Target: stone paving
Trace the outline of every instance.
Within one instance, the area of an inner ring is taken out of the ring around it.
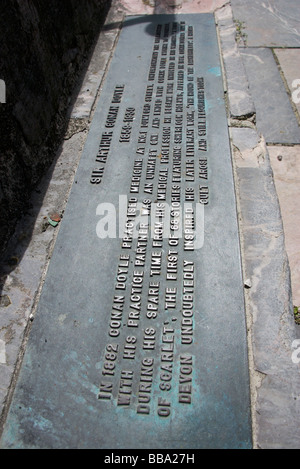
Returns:
[[[296,201],[300,192],[297,176],[297,155],[300,156],[300,131],[299,127],[300,117],[300,101],[299,97],[300,73],[300,2],[288,1],[262,2],[257,0],[250,3],[244,0],[232,0],[232,9],[235,20],[242,32],[244,40],[240,42],[241,55],[246,66],[250,89],[254,100],[257,114],[257,126],[269,146],[272,166],[281,207],[285,231],[287,248],[289,253],[292,274],[293,298],[295,305],[299,305],[299,273],[300,267],[299,246],[296,227],[299,223],[298,207]]]
[[[288,254],[291,268],[293,299],[294,305],[298,306],[300,301],[299,292],[300,251],[298,237],[297,227],[300,221],[298,211],[297,200],[300,194],[300,190],[298,182],[297,159],[300,155],[300,130],[299,126],[300,118],[300,97],[299,93],[300,75],[300,7],[299,1],[282,0],[262,2],[257,0],[250,3],[243,0],[232,0],[232,9],[235,20],[242,32],[243,39],[240,43],[241,55],[246,66],[249,84],[255,104],[257,115],[257,127],[264,136],[269,147],[269,151],[282,213]]]
[[[300,306],[300,241],[299,237],[300,215],[298,200],[300,194],[298,161],[300,149],[299,129],[300,83],[300,0],[249,1],[243,0],[222,1],[172,0],[113,0],[111,9],[95,50],[94,56],[73,109],[69,132],[57,160],[48,177],[51,182],[48,189],[44,180],[34,197],[32,213],[22,220],[9,248],[1,274],[0,335],[0,401],[3,423],[7,411],[41,288],[56,237],[56,230],[44,230],[44,217],[55,210],[63,212],[68,194],[93,112],[96,99],[118,36],[120,25],[125,15],[172,13],[196,13],[215,12],[225,74],[224,87],[228,105],[228,123],[231,139],[244,272],[252,403],[253,448],[300,448],[300,350],[300,331],[293,318],[293,305]],[[35,227],[31,239],[26,241],[26,228],[28,224]]]
[[[264,14],[268,16],[269,11],[263,2],[253,2],[248,10],[249,2],[234,1],[216,12],[217,23],[219,28],[224,66],[227,77],[229,108],[229,127],[232,139],[236,185],[244,261],[244,277],[250,288],[244,291],[248,314],[250,368],[252,379],[254,446],[260,448],[286,448],[299,447],[299,372],[293,351],[299,336],[299,328],[293,320],[293,296],[297,290],[297,283],[291,286],[289,262],[286,251],[293,254],[293,269],[292,278],[295,282],[298,248],[294,244],[295,236],[290,237],[290,232],[284,224],[287,216],[281,216],[288,204],[282,199],[282,194],[290,193],[292,187],[285,185],[285,192],[277,190],[278,180],[274,176],[271,164],[273,157],[272,149],[276,148],[287,159],[291,148],[297,153],[298,118],[285,86],[283,75],[273,55],[272,41],[274,34],[273,14],[269,23],[265,17],[264,34],[260,36],[252,33],[257,24],[256,19]],[[284,139],[289,130],[290,120],[295,133],[291,137],[289,147]],[[281,177],[287,180],[288,176],[281,165]],[[243,96],[243,111],[238,114],[239,104]],[[293,207],[289,207],[289,212],[296,215],[294,199]],[[238,79],[234,80],[234,71],[237,67],[238,62]],[[269,87],[275,87],[275,96],[268,92]],[[285,105],[286,113],[282,112],[281,103]],[[252,59],[254,54],[254,60],[249,67],[248,59]],[[233,34],[238,44],[233,46]],[[278,133],[273,131],[279,122]],[[275,83],[269,81],[270,73]],[[259,80],[253,70],[260,74]],[[287,118],[281,120],[283,114]]]
[[[239,26],[243,40],[240,44],[242,57],[247,70],[249,84],[256,108],[257,126],[264,136],[267,142],[278,195],[280,202],[284,226],[287,251],[289,255],[292,279],[293,302],[295,306],[299,305],[300,260],[298,227],[300,222],[296,200],[300,194],[299,183],[297,175],[297,159],[300,155],[300,149],[299,145],[300,137],[299,123],[300,109],[299,89],[300,81],[300,17],[299,2],[289,1],[264,2],[256,1],[249,3],[242,0],[232,0],[232,7],[235,20]]]

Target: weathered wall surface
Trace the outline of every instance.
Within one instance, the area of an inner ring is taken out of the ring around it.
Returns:
[[[2,0],[0,20],[0,78],[6,82],[6,104],[0,104],[0,254],[5,249],[5,245],[14,228],[15,221],[21,216],[33,187],[53,160],[57,144],[64,131],[67,107],[85,56],[100,29],[101,24],[110,5],[110,0]]]

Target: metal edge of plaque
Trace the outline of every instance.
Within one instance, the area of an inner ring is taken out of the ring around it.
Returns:
[[[245,314],[234,184],[218,44],[213,14],[131,16],[125,22],[99,100],[59,232],[1,441],[1,448],[252,448]],[[102,238],[106,229],[115,230],[116,237]],[[182,222],[182,237],[177,235],[178,217]],[[161,234],[165,223],[171,229],[166,237]],[[151,210],[157,210],[151,231]]]

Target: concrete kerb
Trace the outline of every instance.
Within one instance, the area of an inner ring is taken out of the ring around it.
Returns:
[[[254,448],[300,448],[299,413],[298,405],[300,380],[298,367],[292,360],[292,342],[300,337],[300,331],[294,320],[289,263],[286,251],[282,219],[267,147],[263,136],[258,134],[255,124],[255,108],[249,90],[247,78],[235,39],[235,26],[230,3],[215,12],[219,36],[224,68],[228,101],[228,121],[232,147],[233,167],[235,182],[244,278],[245,282],[245,302],[247,322],[252,411],[253,441]],[[235,70],[238,70],[237,76],[235,80]]]

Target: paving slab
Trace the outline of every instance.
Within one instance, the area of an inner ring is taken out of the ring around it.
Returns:
[[[26,350],[22,367],[0,444],[8,448],[252,448],[252,438],[244,299],[234,185],[218,45],[214,15],[178,15],[156,16],[129,18],[123,29],[103,87],[58,236]],[[121,235],[103,236],[116,219],[104,217],[106,212],[114,209],[120,216]],[[181,201],[184,230],[179,237],[180,218],[176,208]],[[160,229],[164,225],[173,229],[164,237]],[[150,224],[149,213],[155,209],[155,226]],[[172,202],[172,211],[167,218],[167,204]],[[202,44],[201,50],[195,51],[194,44]],[[126,197],[126,204],[120,205],[120,197]]]
[[[276,55],[288,87],[292,102],[296,106],[299,117],[300,115],[300,49],[273,49]]]
[[[245,65],[249,83],[250,91],[253,98],[256,111],[257,128],[264,136],[267,143],[280,144],[296,144],[300,143],[300,129],[288,95],[285,88],[272,52],[272,50],[264,48],[246,48],[241,50],[241,55]]]
[[[243,29],[243,33],[245,33],[246,41],[248,47],[300,47],[300,4],[299,0],[239,0],[232,0],[231,3],[233,14],[235,19]]]
[[[255,447],[263,449],[300,449],[300,431],[299,427],[300,409],[299,391],[300,387],[299,361],[300,328],[294,322],[289,263],[286,251],[284,231],[268,150],[264,140],[254,129],[240,128],[231,128],[230,132],[232,137],[236,180],[236,189],[238,194],[241,240],[243,251],[244,278],[249,280],[249,286],[245,291],[249,333],[249,355],[251,362],[251,373],[253,412],[252,411]]]
[[[298,201],[300,196],[300,168],[299,164],[300,156],[300,146],[288,147],[269,146],[269,151],[271,164],[274,174],[274,178],[277,192],[279,199],[285,235],[285,241],[291,270],[293,301],[295,306],[300,306],[300,233],[299,229],[300,223],[300,210]]]

